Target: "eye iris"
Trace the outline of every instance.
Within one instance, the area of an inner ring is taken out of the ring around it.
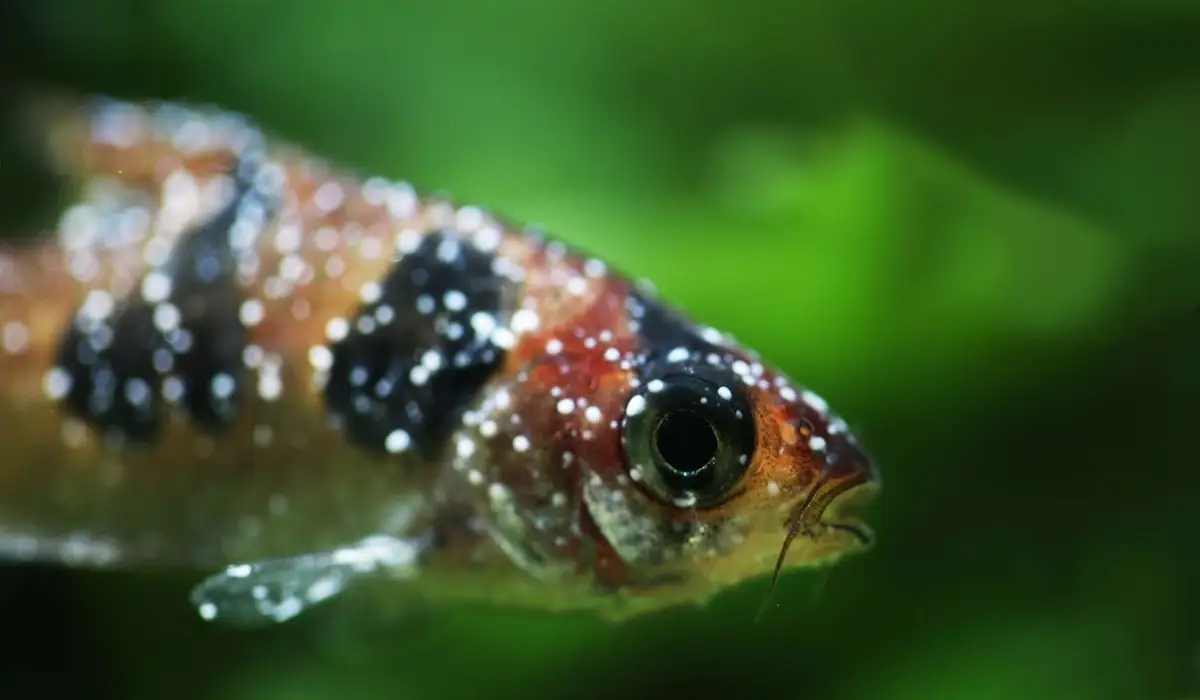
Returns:
[[[665,464],[682,477],[697,477],[706,468],[717,453],[719,447],[716,435],[710,422],[699,414],[689,410],[675,410],[666,414],[659,423],[655,437],[655,447]]]
[[[622,443],[628,468],[642,489],[658,500],[680,507],[709,508],[725,502],[751,467],[756,438],[754,414],[747,395],[740,391],[732,379],[707,366],[682,368],[672,364],[672,370],[645,381],[643,389],[628,401],[622,431]]]

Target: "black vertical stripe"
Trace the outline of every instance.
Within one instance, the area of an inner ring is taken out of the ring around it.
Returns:
[[[493,253],[479,249],[457,231],[445,230],[428,233],[416,249],[401,256],[380,284],[378,297],[361,306],[348,322],[348,333],[332,345],[333,362],[324,393],[328,410],[340,420],[350,440],[365,448],[391,452],[414,450],[429,458],[440,451],[465,409],[502,364],[507,346],[503,339],[515,290],[512,281],[495,270]]]
[[[274,210],[279,192],[263,173],[261,157],[247,151],[234,171],[235,195],[217,214],[182,234],[164,264],[150,270],[126,298],[110,300],[112,311],[98,316],[92,311],[105,305],[86,300],[60,343],[58,366],[71,383],[64,400],[71,411],[107,435],[139,441],[154,440],[161,428],[164,401],[178,401],[198,424],[212,431],[234,422],[244,397],[245,374],[242,359],[248,335],[239,317],[241,297],[237,281],[238,264],[254,256],[258,235]],[[103,299],[104,290],[93,291]]]

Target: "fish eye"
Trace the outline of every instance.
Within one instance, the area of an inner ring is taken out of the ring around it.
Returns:
[[[682,507],[704,508],[717,505],[728,497],[744,476],[752,460],[756,434],[754,417],[746,397],[733,382],[722,384],[694,374],[679,373],[644,382],[627,403],[622,434],[626,457],[637,480],[658,499]]]

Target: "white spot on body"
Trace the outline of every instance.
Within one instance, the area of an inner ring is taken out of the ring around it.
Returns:
[[[326,326],[326,335],[327,339],[333,342],[337,342],[343,340],[348,335],[349,329],[349,323],[343,318],[339,317],[335,317],[328,322]]]
[[[52,367],[45,375],[43,379],[43,390],[48,399],[57,401],[62,399],[70,392],[73,382],[70,373],[61,367]]]
[[[332,353],[327,347],[318,345],[310,348],[308,355],[309,362],[315,370],[322,372],[328,371],[332,367],[333,361],[333,357]]]
[[[1,339],[4,351],[11,355],[16,355],[22,353],[26,348],[28,344],[29,336],[28,328],[22,323],[15,321],[11,321],[4,324]]]
[[[372,304],[380,299],[382,292],[381,286],[376,282],[366,282],[359,287],[359,296],[362,302],[368,304]]]
[[[261,301],[254,299],[247,299],[241,305],[239,309],[239,318],[242,324],[247,327],[252,327],[256,326],[263,320],[265,313],[265,309]]]
[[[408,432],[401,429],[397,429],[390,432],[385,439],[385,448],[389,453],[396,454],[404,452],[409,449],[411,442],[411,437]]]
[[[155,304],[165,301],[171,293],[172,284],[170,278],[164,273],[157,271],[152,271],[144,277],[141,286],[141,295],[144,301],[151,304]]]
[[[466,437],[460,437],[456,442],[456,452],[457,456],[463,459],[469,458],[475,453],[476,447],[474,440]]]
[[[464,293],[458,290],[450,290],[444,294],[443,302],[446,308],[451,311],[460,311],[466,308],[468,300]]]

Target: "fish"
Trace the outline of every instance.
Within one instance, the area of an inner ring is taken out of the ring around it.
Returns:
[[[382,176],[363,176],[269,133],[247,116],[210,105],[88,96],[47,101],[34,111],[38,145],[74,193],[52,230],[0,243],[0,436],[0,561],[95,569],[181,569],[198,575],[190,602],[202,619],[241,627],[282,623],[368,579],[388,581],[425,600],[591,615],[614,622],[681,605],[702,605],[730,587],[793,569],[825,567],[872,546],[874,535],[860,516],[882,487],[878,466],[830,404],[724,332],[693,320],[640,280],[540,229]]]

